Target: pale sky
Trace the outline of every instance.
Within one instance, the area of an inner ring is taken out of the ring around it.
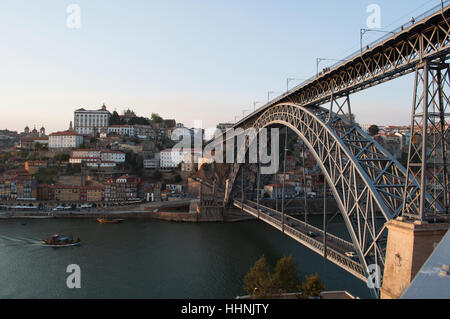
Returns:
[[[317,57],[341,59],[359,48],[359,30],[366,27],[368,5],[374,3],[381,7],[381,30],[390,30],[436,5],[440,4],[440,0],[371,0],[323,1],[279,0],[94,0],[41,0],[37,1],[13,0],[0,0],[0,128],[22,131],[25,126],[35,127],[45,126],[48,132],[67,129],[74,110],[81,107],[95,109],[105,103],[110,111],[131,108],[139,115],[149,117],[153,111],[166,118],[171,118],[192,127],[195,120],[203,120],[203,128],[214,127],[219,122],[232,122],[242,116],[242,110],[253,110],[253,101],[267,101],[267,91],[285,91],[287,77],[308,78],[315,74]],[[413,77],[409,76],[351,96],[353,113],[361,124],[397,125],[409,124],[413,89]],[[81,29],[67,28],[67,8],[72,3],[80,4]],[[364,41],[370,42],[383,34],[373,32],[366,34]],[[320,68],[328,65],[324,61]]]

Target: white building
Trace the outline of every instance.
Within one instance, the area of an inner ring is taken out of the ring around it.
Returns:
[[[158,158],[154,158],[152,159],[144,159],[143,162],[143,167],[146,169],[158,169],[160,165],[160,160]]]
[[[67,130],[69,131],[56,132],[49,135],[49,149],[70,148],[78,148],[83,142],[83,136],[74,131],[73,131]]]
[[[374,124],[362,124],[360,125],[363,130],[367,133],[369,132],[369,128]]]
[[[113,134],[121,136],[133,136],[135,135],[135,131],[133,126],[131,125],[112,125],[107,128],[108,135],[109,134]]]
[[[121,136],[125,136],[129,137],[136,136],[136,137],[144,139],[148,137],[155,138],[156,134],[152,126],[150,125],[140,125],[137,124],[133,125],[112,125],[107,128],[107,133],[109,134],[113,134]]]
[[[192,154],[194,158],[194,162],[197,162],[198,157],[202,155],[202,149],[182,148],[174,148],[170,149],[166,149],[160,152],[160,168],[176,168],[179,164],[187,159],[191,158]]]
[[[82,158],[83,159],[98,159],[100,158],[101,150],[95,149],[78,149],[72,151],[72,155],[70,161],[70,163],[81,163]]]
[[[106,162],[123,163],[125,162],[125,153],[120,151],[104,150],[103,150],[100,157],[102,162]]]
[[[174,184],[166,184],[166,189],[171,190],[169,191],[181,193],[183,191],[183,187],[182,185]]]
[[[108,127],[109,123],[109,119],[111,115],[104,104],[101,109],[97,110],[87,110],[83,108],[79,109],[74,112],[74,127],[76,132],[83,135],[90,135],[94,133],[100,132],[101,129]]]
[[[79,164],[84,160],[88,166],[109,167],[115,167],[117,163],[125,163],[125,153],[118,151],[105,150],[93,149],[79,149],[73,151],[69,162],[75,164]]]

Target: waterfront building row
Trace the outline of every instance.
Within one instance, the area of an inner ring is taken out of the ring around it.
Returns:
[[[5,172],[0,175],[0,200],[18,200],[22,199],[29,200],[35,200],[37,196],[37,184],[36,179],[25,170],[19,169],[17,170],[11,170]]]

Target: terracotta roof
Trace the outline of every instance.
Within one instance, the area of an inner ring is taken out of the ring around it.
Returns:
[[[50,136],[81,136],[83,135],[79,134],[75,131],[66,130],[68,131],[63,131],[51,133]]]
[[[39,140],[48,140],[48,137],[32,137],[29,136],[21,138],[21,141],[24,142],[31,142]]]
[[[103,151],[100,149],[75,149],[71,152],[83,151],[81,152],[89,151],[94,152]]]
[[[47,187],[55,189],[77,189],[96,190],[100,190],[104,188],[101,186],[88,186],[70,185],[48,185],[42,184],[38,186],[45,187]]]

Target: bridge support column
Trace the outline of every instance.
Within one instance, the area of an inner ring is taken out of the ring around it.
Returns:
[[[341,103],[332,92],[330,100],[330,107],[329,112],[328,121],[331,121],[333,117],[335,117],[339,115],[347,118],[350,124],[353,124],[353,116],[351,111],[350,98],[348,94],[344,96],[344,99]],[[336,112],[333,110],[335,105],[337,108]]]
[[[438,217],[449,217],[449,198],[450,192],[449,175],[450,163],[447,158],[449,147],[448,137],[449,129],[447,125],[450,119],[449,98],[450,80],[449,63],[433,62],[426,60],[417,66],[415,82],[411,123],[407,172],[404,195],[402,216],[420,220],[434,219]],[[426,199],[426,194],[430,194],[433,198],[432,202]],[[416,187],[416,181],[420,188]]]
[[[406,219],[401,217],[390,221],[386,224],[388,229],[388,237],[385,266],[383,278],[383,284],[380,291],[382,299],[395,299],[400,298],[403,293],[435,248],[450,227],[450,223],[430,223],[419,221],[406,221]]]

